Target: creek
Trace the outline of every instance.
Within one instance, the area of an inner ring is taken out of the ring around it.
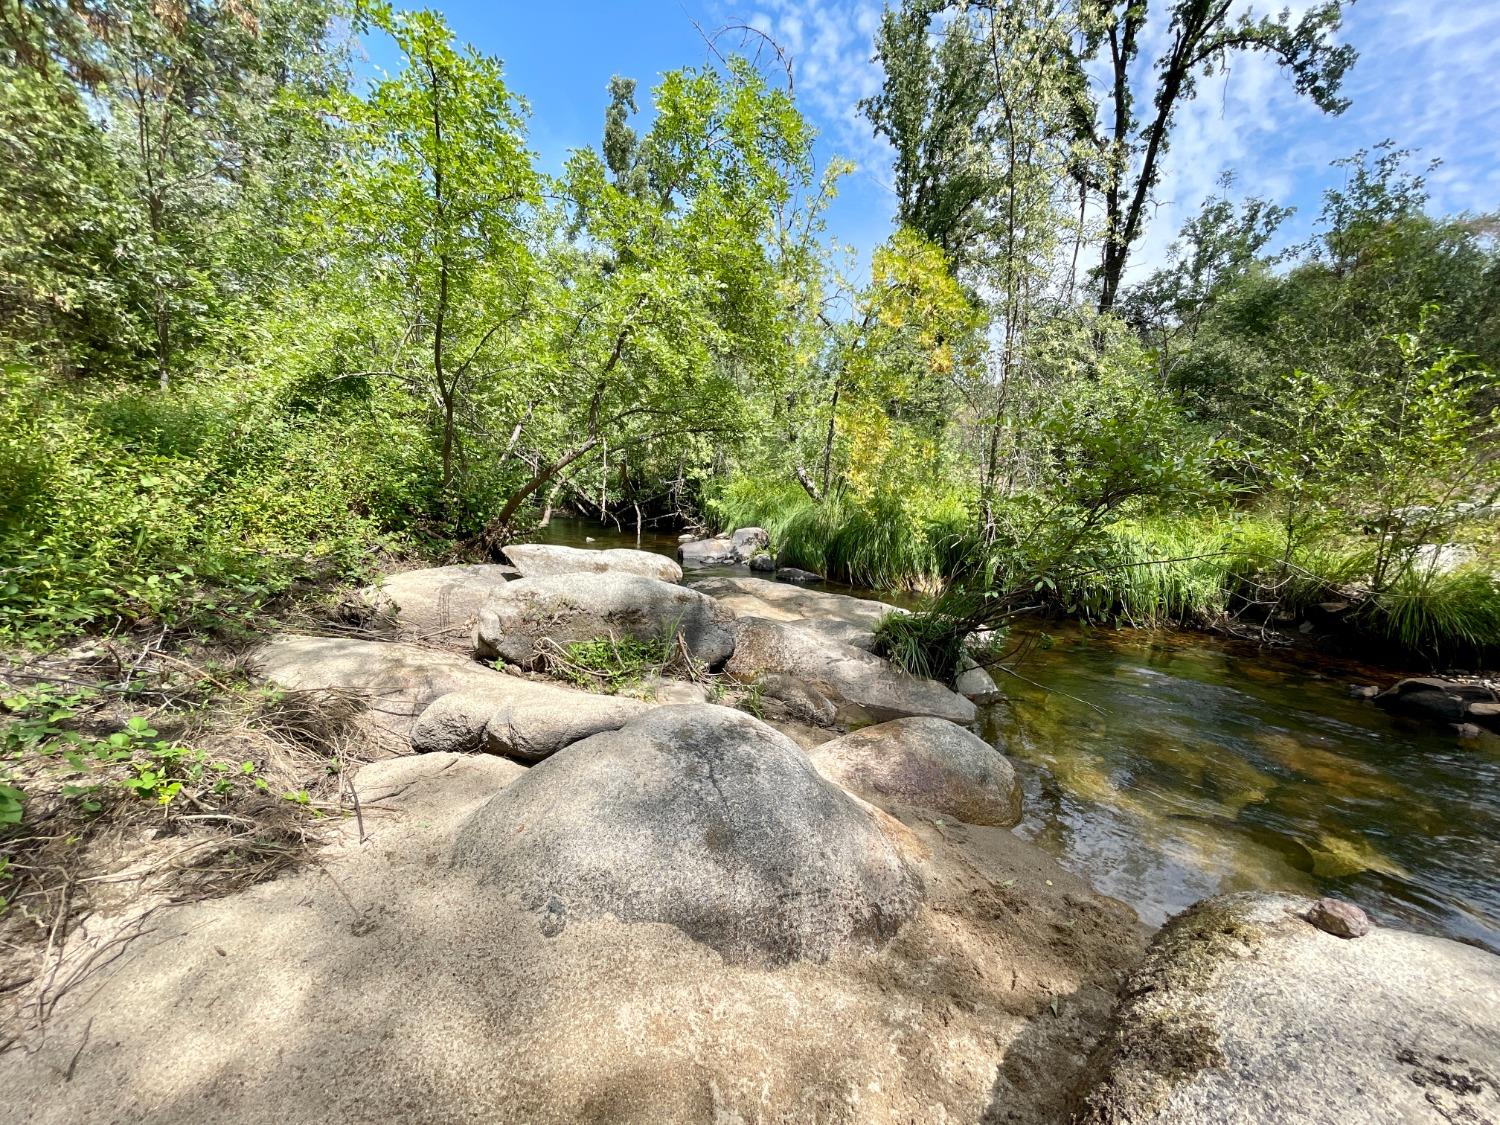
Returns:
[[[1055,622],[1013,676],[996,675],[1008,699],[981,710],[980,732],[1018,765],[1026,790],[1025,818],[1017,830],[1106,894],[1126,901],[1153,926],[1203,896],[1237,890],[1279,890],[1346,897],[1382,920],[1500,950],[1500,736],[1461,741],[1442,729],[1394,717],[1347,694],[1351,682],[1388,684],[1402,673],[1335,661],[1308,649],[1281,649],[1180,631],[1102,630]],[[577,520],[556,520],[535,541],[597,547],[636,546],[636,535]],[[646,533],[640,547],[675,556],[676,535]],[[831,590],[900,603],[900,597],[830,585]],[[749,573],[741,568],[690,572],[694,574]]]

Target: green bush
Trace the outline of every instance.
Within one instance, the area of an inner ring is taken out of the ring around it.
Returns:
[[[293,408],[271,379],[208,379],[167,396],[96,386],[79,389],[14,365],[5,371],[0,401],[0,638],[45,643],[82,630],[150,619],[177,624],[251,613],[302,575],[358,577],[378,545],[417,530],[436,505],[430,443],[420,415],[400,396],[313,410]]]

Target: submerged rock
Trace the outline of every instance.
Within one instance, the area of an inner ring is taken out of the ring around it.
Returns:
[[[814,765],[826,776],[862,798],[878,803],[889,801],[937,813],[971,824],[1010,828],[1021,820],[1022,794],[1016,772],[1007,758],[974,734],[946,720],[928,717],[914,717],[880,723],[822,744],[809,753]]]
[[[420,752],[490,753],[528,762],[536,762],[577,741],[603,731],[617,729],[650,708],[649,703],[613,696],[587,693],[558,685],[501,675],[496,682],[443,695],[422,712],[412,732],[412,747]]]
[[[659,707],[619,729],[576,743],[537,767],[475,813],[461,829],[454,848],[454,862],[514,894],[536,914],[542,936],[556,936],[573,920],[611,916],[623,922],[668,923],[732,961],[781,963],[881,943],[917,908],[916,878],[865,809],[816,773],[803,751],[781,733],[741,712],[709,705]]]
[[[506,547],[504,553],[524,577],[548,577],[567,574],[618,572],[641,575],[673,583],[681,581],[683,571],[675,562],[661,555],[646,551],[622,548],[593,550],[554,545],[532,544],[518,544]]]
[[[866,651],[829,638],[800,625],[742,616],[734,622],[734,650],[725,670],[739,682],[756,684],[774,698],[819,702],[843,723],[864,724],[915,715],[931,715],[961,724],[973,722],[976,712],[973,703],[935,681],[914,677]]]
[[[520,579],[497,592],[481,610],[475,633],[475,649],[480,658],[498,658],[527,669],[543,665],[548,655],[571,643],[611,637],[653,641],[679,634],[694,658],[712,667],[723,663],[734,649],[730,614],[701,592],[640,575],[613,572]]]
[[[1483,1122],[1500,1119],[1500,957],[1457,942],[1379,927],[1356,941],[1342,940],[1306,921],[1318,904],[1287,895],[1242,894],[1207,900],[1169,922],[1155,939],[1145,962],[1125,983],[1100,1078],[1088,1095],[1081,1122],[1177,1125],[1295,1125],[1315,1121]]]
[[[780,567],[776,573],[776,581],[800,584],[820,582],[824,581],[823,576],[807,570],[794,567]]]
[[[1433,677],[1415,677],[1400,681],[1389,689],[1372,696],[1376,705],[1395,714],[1447,724],[1461,724],[1470,719],[1479,724],[1489,726],[1495,724],[1500,715],[1495,692],[1487,685]]]
[[[391,612],[400,635],[466,650],[479,610],[490,595],[519,574],[513,567],[492,564],[447,566],[415,570],[389,575],[379,584],[362,591],[363,597],[379,611]]]

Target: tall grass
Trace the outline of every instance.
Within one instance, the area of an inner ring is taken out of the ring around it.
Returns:
[[[1500,652],[1500,582],[1483,568],[1469,567],[1446,574],[1428,575],[1412,571],[1401,576],[1389,589],[1373,597],[1362,610],[1362,625],[1394,646],[1438,660],[1482,659]]]
[[[1480,659],[1500,653],[1500,584],[1482,567],[1436,576],[1408,573],[1378,595],[1365,591],[1372,560],[1372,545],[1359,537],[1322,536],[1287,549],[1282,525],[1266,514],[1235,511],[1134,518],[1117,521],[1061,568],[1054,588],[1038,589],[1036,600],[1055,612],[1109,625],[1218,627],[1232,621],[1301,620],[1326,603],[1352,604],[1348,626],[1373,642],[1428,660]],[[756,525],[766,529],[783,565],[801,566],[840,581],[877,588],[937,591],[958,573],[971,575],[975,558],[984,560],[1000,586],[1010,574],[1029,573],[1024,544],[1014,545],[1011,559],[1000,545],[984,547],[975,532],[973,517],[958,503],[942,499],[926,507],[893,501],[859,504],[841,494],[815,504],[798,486],[739,481],[727,487],[709,506],[722,529]],[[891,651],[932,647],[908,628],[889,637]]]
[[[838,492],[815,504],[798,486],[765,486],[743,481],[730,485],[709,507],[721,530],[757,525],[767,531],[781,564],[809,569],[835,580],[881,589],[935,590],[947,576],[958,545],[968,537],[972,519],[960,503],[945,497],[923,503],[877,498],[862,505]]]

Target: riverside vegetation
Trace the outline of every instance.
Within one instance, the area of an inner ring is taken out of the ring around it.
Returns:
[[[603,520],[690,520],[767,527],[782,561],[862,585],[949,591],[936,610],[963,627],[1046,610],[1111,622],[1264,627],[1335,602],[1347,628],[1420,660],[1476,661],[1500,639],[1500,597],[1491,576],[1500,269],[1490,217],[1429,215],[1418,155],[1390,146],[1350,156],[1305,245],[1268,251],[1286,209],[1223,191],[1185,225],[1166,265],[1133,284],[1122,274],[1193,75],[1249,51],[1270,55],[1317,106],[1336,114],[1352,47],[1336,44],[1340,5],[1323,3],[1298,19],[1177,10],[1163,16],[1186,47],[1144,90],[1100,94],[1079,77],[1109,42],[1129,66],[1146,16],[1127,5],[967,7],[913,2],[887,12],[876,40],[887,83],[860,108],[894,150],[898,224],[861,285],[845,276],[821,216],[847,165],[812,169],[811,135],[782,72],[741,59],[668,73],[651,93],[650,128],[633,125],[643,94],[625,77],[609,84],[601,142],[544,176],[526,147],[527,104],[506,84],[500,62],[456,44],[439,14],[302,0],[255,3],[28,3],[5,15],[3,313],[0,633],[23,645],[136,627],[223,629],[311,582],[367,578],[378,554],[482,555],[563,504]],[[358,34],[392,38],[404,65],[364,89],[353,79],[348,46]]]
[[[274,629],[354,641],[350,662],[391,651],[388,619],[352,590],[413,566],[495,563],[563,510],[636,534],[765,529],[756,561],[903,595],[915,612],[860,621],[841,675],[905,685],[887,661],[934,681],[915,717],[974,715],[950,686],[973,659],[1010,666],[1044,635],[1013,623],[1060,615],[1112,626],[1181,625],[1275,641],[1312,629],[1408,665],[1481,667],[1500,647],[1495,551],[1500,501],[1500,256],[1494,216],[1434,214],[1422,155],[1394,141],[1347,157],[1304,243],[1283,246],[1288,210],[1222,186],[1183,227],[1160,269],[1131,272],[1177,121],[1202,76],[1259,53],[1323,113],[1340,114],[1355,47],[1340,41],[1341,0],[1272,15],[1195,3],[892,3],[874,39],[885,82],[858,109],[892,152],[896,221],[860,276],[824,220],[849,163],[818,165],[784,52],[752,30],[709,36],[710,63],[666,72],[648,92],[623,75],[601,90],[602,136],[548,174],[528,146],[529,106],[496,58],[457,42],[440,13],[343,0],[25,0],[0,10],[0,671],[5,719],[0,764],[0,993],[26,1014],[0,1028],[0,1051],[38,1032],[70,987],[105,967],[157,907],[226,894],[308,862],[362,813],[355,771],[384,751],[358,694],[337,683],[269,686],[249,654]],[[1043,908],[1019,915],[1023,946],[1073,956],[1036,955],[1017,997],[991,996],[1025,1067],[1086,1054],[1139,933],[1092,898],[1071,935],[1087,887],[1044,879],[1005,835],[980,836],[990,890],[969,897],[941,818],[903,824],[936,858],[924,876],[953,898],[979,974],[997,977],[1016,878]],[[610,697],[588,714],[700,751],[687,719],[642,717],[659,672],[761,716],[805,697],[806,667],[776,667],[767,682],[701,667],[675,627],[643,636],[538,637],[553,677]],[[777,785],[885,839],[769,732],[711,707],[693,720],[788,764]],[[828,636],[738,625],[742,664],[829,653]],[[946,1076],[924,1073],[892,1088],[892,1113],[919,1117]],[[1057,1118],[1063,1094],[1016,1073],[1005,1078],[1038,1119]],[[377,37],[396,53],[390,75],[356,78],[358,44]],[[464,652],[432,667],[454,697],[483,669]],[[516,773],[466,762],[453,773],[501,796]],[[920,898],[899,879],[871,899],[900,922]],[[417,848],[441,847],[474,805],[444,810]],[[876,716],[869,698],[839,711],[825,698],[824,727]],[[131,931],[86,932],[132,895]],[[928,918],[896,961],[950,939]],[[934,1027],[955,1013],[946,994],[920,1001]],[[559,708],[550,682],[524,698],[539,713]],[[542,757],[582,735],[551,725]],[[486,565],[475,605],[507,578]],[[1144,69],[1146,43],[1177,44]],[[995,1029],[970,1007],[976,1043]]]

